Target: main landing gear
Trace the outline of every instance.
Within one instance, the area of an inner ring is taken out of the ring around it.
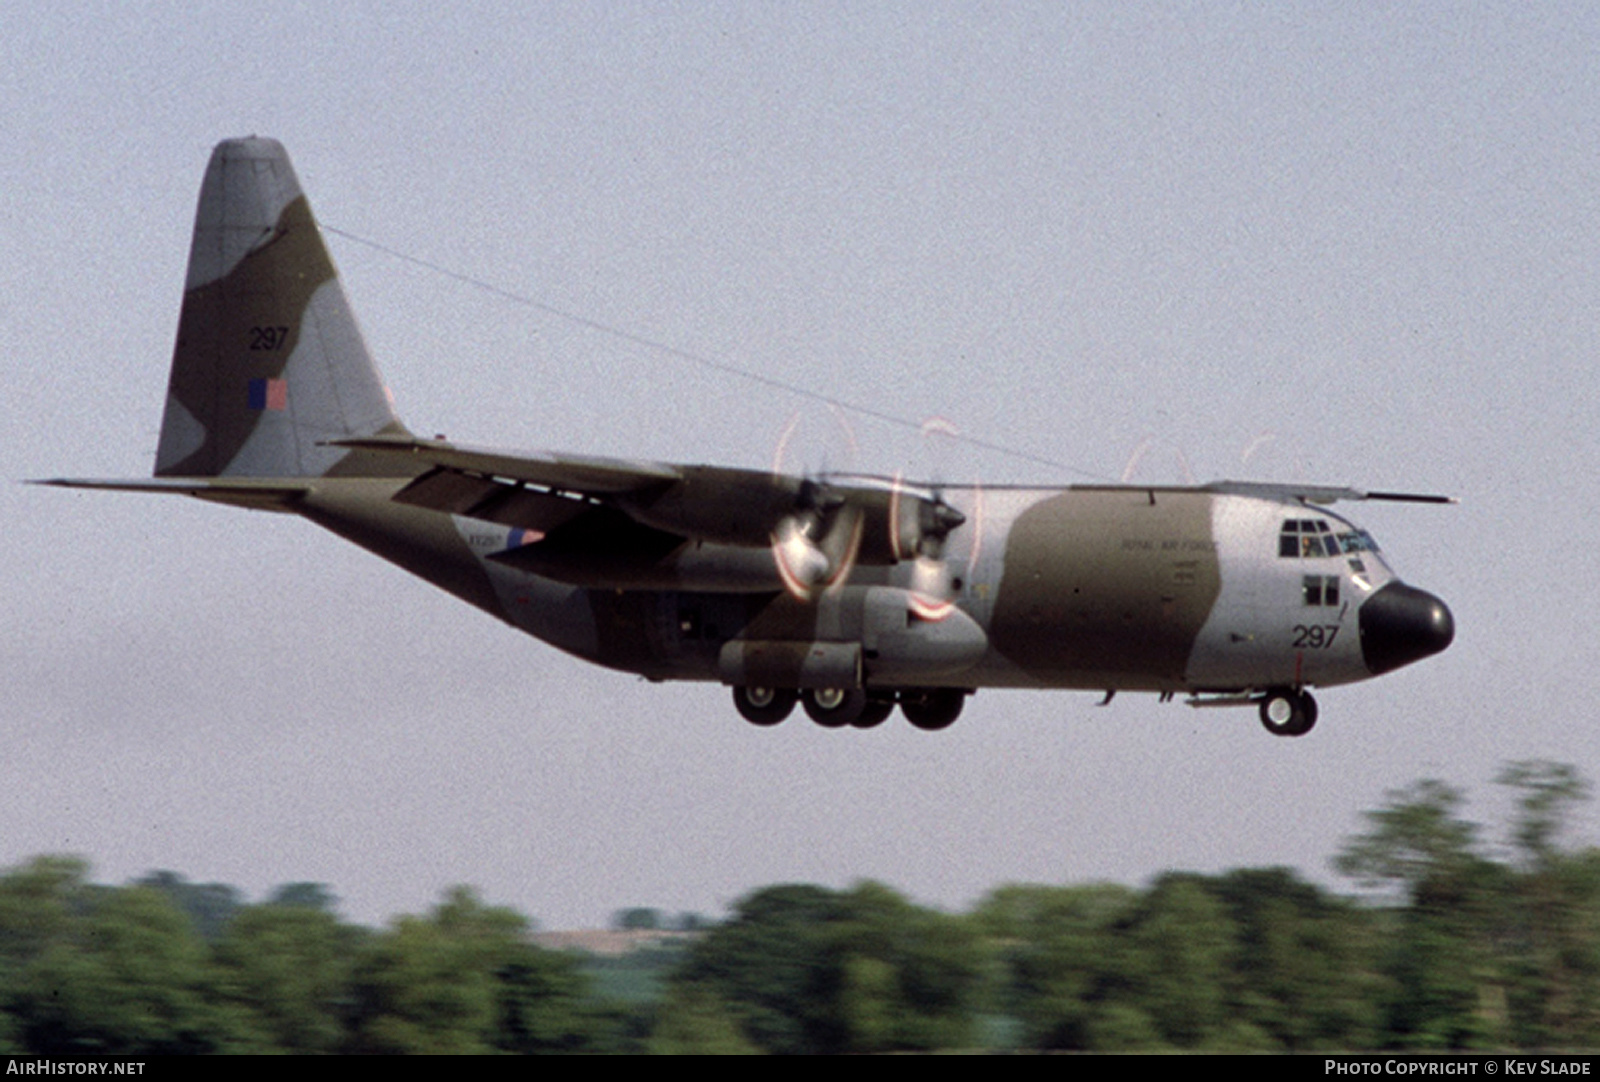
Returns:
[[[963,689],[930,688],[896,689],[830,688],[803,690],[737,686],[733,690],[734,703],[741,716],[758,726],[771,726],[783,721],[799,701],[814,723],[826,728],[873,728],[885,721],[898,703],[902,713],[913,726],[926,731],[948,728],[959,717],[969,692]]]
[[[940,689],[907,690],[900,693],[900,704],[902,713],[912,725],[925,731],[936,731],[946,729],[957,720],[964,706],[966,693],[960,689]]]
[[[739,712],[747,721],[759,726],[772,726],[781,722],[791,713],[799,694],[793,689],[750,687],[734,687],[734,702]]]
[[[1315,700],[1309,692],[1287,688],[1276,688],[1268,691],[1259,701],[1260,718],[1264,727],[1273,735],[1290,737],[1304,735],[1314,727],[1318,716],[1318,708]]]

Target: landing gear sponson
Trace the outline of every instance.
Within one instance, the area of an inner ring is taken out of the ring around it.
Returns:
[[[800,701],[813,722],[826,728],[872,728],[886,720],[897,704],[906,718],[913,726],[926,731],[942,730],[953,724],[960,714],[970,690],[957,688],[922,688],[888,689],[846,688],[796,689],[736,686],[733,690],[734,703],[742,717],[756,725],[771,726],[783,721]]]

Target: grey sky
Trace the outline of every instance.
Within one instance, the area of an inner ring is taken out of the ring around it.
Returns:
[[[322,222],[626,332],[912,419],[940,414],[971,435],[1071,466],[1059,471],[851,417],[855,468],[1006,482],[1117,477],[1143,440],[1140,480],[1236,476],[1455,493],[1461,507],[1356,507],[1403,576],[1449,601],[1459,628],[1450,652],[1384,679],[1322,694],[1322,724],[1302,741],[1268,738],[1250,712],[1196,711],[1149,697],[984,691],[951,732],[825,732],[797,718],[771,732],[742,724],[721,687],[648,684],[576,663],[304,522],[181,501],[3,486],[0,501],[11,566],[1,580],[0,865],[41,852],[81,852],[114,882],[160,867],[258,892],[287,879],[326,880],[358,920],[421,909],[457,881],[554,926],[595,921],[627,904],[712,912],[765,882],[882,879],[927,903],[961,906],[1002,881],[1140,880],[1160,870],[1288,863],[1314,875],[1387,789],[1428,774],[1474,789],[1476,815],[1499,816],[1487,782],[1503,760],[1553,757],[1595,774],[1600,750],[1588,680],[1596,665],[1596,267],[1600,265],[1600,11],[1590,5],[534,5],[345,4],[330,12],[151,3],[54,7],[0,3],[0,366],[8,393],[0,433],[9,477],[144,475],[151,467],[198,183],[212,143],[251,132],[283,139]],[[841,422],[808,402],[555,317],[333,235],[348,291],[408,424],[477,443],[740,465],[764,465],[797,410],[796,469],[843,464]]]

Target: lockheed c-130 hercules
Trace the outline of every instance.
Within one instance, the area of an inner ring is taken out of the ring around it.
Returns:
[[[365,347],[318,228],[282,145],[266,138],[229,139],[215,148],[202,187],[153,478],[137,480],[53,480],[54,485],[176,494],[303,516],[568,653],[649,679],[722,682],[745,719],[762,726],[783,721],[798,701],[821,726],[870,728],[898,708],[915,727],[946,728],[976,688],[999,687],[1183,693],[1193,705],[1256,705],[1268,731],[1289,737],[1310,731],[1318,712],[1308,689],[1366,680],[1446,649],[1455,629],[1444,602],[1397,579],[1369,534],[1325,505],[1354,498],[1449,502],[1446,498],[1317,486],[1222,482],[1203,485],[933,486],[862,475],[792,476],[777,472],[484,449],[414,436],[400,421]]]

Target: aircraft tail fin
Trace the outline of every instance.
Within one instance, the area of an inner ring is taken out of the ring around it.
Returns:
[[[284,148],[275,140],[254,137],[224,141],[214,149],[201,189],[182,307],[154,473],[158,477],[265,477],[370,476],[412,472],[382,457],[328,445],[329,441],[386,434],[407,435],[364,343],[337,274]]]

